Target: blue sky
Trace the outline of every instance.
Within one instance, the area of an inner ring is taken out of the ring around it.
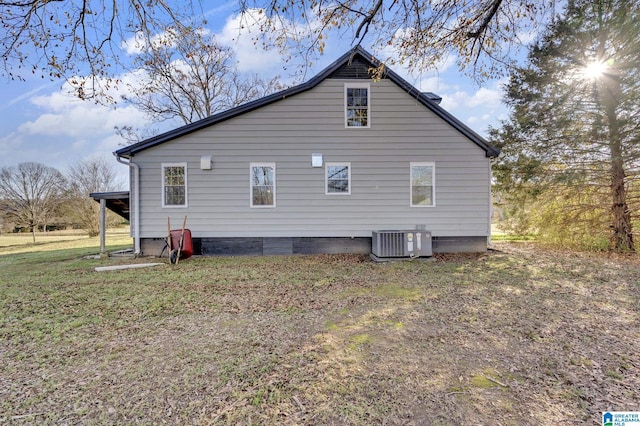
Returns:
[[[140,128],[148,122],[143,114],[127,105],[108,106],[98,105],[90,101],[82,101],[67,93],[64,80],[52,81],[34,77],[24,82],[18,81],[0,80],[1,93],[0,100],[0,167],[16,165],[21,162],[32,161],[39,162],[65,172],[72,163],[88,158],[103,157],[113,162],[114,168],[124,177],[127,167],[116,162],[112,152],[123,146],[124,141],[115,133],[114,128],[129,125]],[[420,90],[438,93],[443,99],[441,105],[479,134],[486,136],[488,127],[498,125],[499,120],[507,117],[507,109],[501,103],[501,81],[488,81],[481,87],[475,84],[470,76],[459,74],[453,57],[440,64],[437,71],[410,74],[401,66],[395,64],[392,68]],[[218,40],[234,49],[240,71],[253,73],[258,72],[265,80],[279,74],[283,80],[287,80],[292,66],[284,61],[276,51],[263,51],[255,47],[250,33],[251,28],[245,28],[239,37],[237,7],[233,1],[207,10],[208,27]],[[324,55],[320,56],[306,74],[306,79],[310,78],[349,49],[351,40],[340,40],[336,37],[328,39]],[[124,80],[135,78],[131,75],[121,75]]]

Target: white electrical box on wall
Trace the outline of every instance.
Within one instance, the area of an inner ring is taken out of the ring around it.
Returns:
[[[206,156],[201,156],[200,163],[200,168],[203,170],[211,170],[212,166],[212,156],[208,156],[204,155]]]
[[[312,153],[312,167],[322,167],[323,165],[323,155],[320,153]]]

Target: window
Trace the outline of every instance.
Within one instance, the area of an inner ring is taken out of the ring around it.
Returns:
[[[252,163],[250,166],[250,180],[251,194],[250,207],[275,207],[275,163]]]
[[[349,163],[326,163],[326,194],[329,195],[338,194],[349,195],[350,193],[351,168]]]
[[[370,103],[369,88],[370,88],[369,83],[360,83],[358,84],[350,83],[345,85],[345,127],[362,127],[366,128],[370,127],[370,111],[369,107]]]
[[[178,163],[174,164],[162,164],[163,193],[162,194],[162,207],[187,207],[187,167],[186,163]]]
[[[411,207],[420,207],[435,206],[435,163],[410,163],[411,173]]]

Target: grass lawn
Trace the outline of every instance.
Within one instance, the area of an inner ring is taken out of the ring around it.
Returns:
[[[8,233],[0,234],[0,255],[30,252],[49,252],[64,249],[87,249],[91,252],[95,252],[96,248],[99,250],[100,244],[99,237],[88,237],[85,231],[79,230],[66,230],[60,231],[40,232],[36,233],[36,241],[34,245],[32,233]],[[114,245],[120,245],[124,247],[132,246],[133,241],[129,234],[129,226],[118,228],[108,229],[105,236],[107,244]]]
[[[82,255],[97,251],[97,245],[76,248],[70,241],[54,250],[29,252],[30,247],[0,247],[0,424],[316,424],[479,425],[600,424],[602,410],[640,410],[640,261],[638,257],[567,253],[538,248],[530,243],[499,242],[496,251],[474,256],[438,256],[437,261],[411,261],[377,264],[362,256],[288,256],[278,257],[192,258],[175,265],[97,273],[96,266],[159,261],[155,259],[83,259]]]

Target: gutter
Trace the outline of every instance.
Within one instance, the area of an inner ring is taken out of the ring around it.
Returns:
[[[133,191],[130,191],[130,198],[133,198],[133,215],[131,222],[133,223],[134,231],[134,254],[137,258],[141,253],[140,242],[140,218],[139,209],[140,205],[139,198],[139,172],[140,174],[139,166],[131,161],[124,161],[122,157],[115,152],[113,153],[118,162],[132,168],[134,172],[134,184]]]

